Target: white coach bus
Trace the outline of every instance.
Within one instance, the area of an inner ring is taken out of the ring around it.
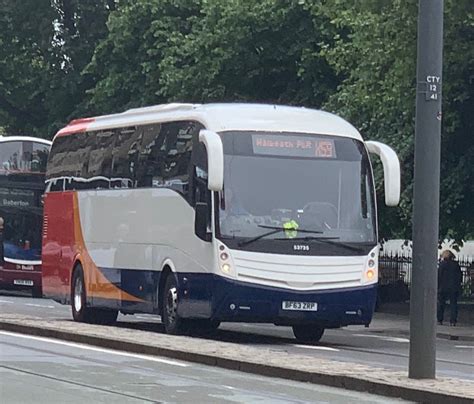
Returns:
[[[217,327],[221,322],[262,322],[293,327],[296,338],[303,341],[318,341],[326,329],[354,324],[367,325],[371,321],[375,304],[378,273],[377,219],[373,177],[368,152],[379,154],[384,166],[386,204],[392,206],[398,204],[400,189],[400,171],[397,156],[391,148],[378,142],[364,142],[357,130],[343,119],[329,113],[305,108],[250,104],[169,104],[129,110],[122,113],[73,121],[55,135],[47,167],[43,244],[43,290],[45,295],[65,304],[71,304],[74,320],[98,323],[114,323],[118,313],[155,313],[161,315],[166,332],[174,334]]]

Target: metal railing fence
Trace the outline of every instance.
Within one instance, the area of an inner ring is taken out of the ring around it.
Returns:
[[[383,286],[403,283],[410,289],[412,270],[412,257],[410,253],[381,253],[379,256],[379,284]],[[457,261],[461,268],[463,274],[462,285],[462,299],[474,300],[474,256],[458,256]],[[437,266],[433,270],[433,275],[437,277]]]

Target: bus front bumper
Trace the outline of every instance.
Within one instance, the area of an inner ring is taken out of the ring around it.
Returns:
[[[375,306],[377,291],[377,284],[354,288],[308,291],[297,291],[252,284],[233,280],[210,274],[182,274],[177,281],[181,284],[180,293],[180,302],[178,312],[183,318],[210,318],[214,320],[226,322],[258,322],[273,323],[279,325],[316,324],[329,328],[335,328],[348,325],[367,325],[371,322]],[[314,303],[309,311],[284,309],[284,302]]]

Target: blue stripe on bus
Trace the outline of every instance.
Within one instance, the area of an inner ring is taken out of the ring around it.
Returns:
[[[118,268],[108,268],[100,267],[99,269],[109,282],[124,291],[142,300],[151,300],[155,291],[155,287],[156,283],[159,279],[161,272],[149,270],[134,270]]]
[[[363,287],[331,290],[296,291],[247,283],[233,280],[210,274],[178,274],[182,287],[180,293],[180,308],[179,313],[184,317],[191,317],[198,308],[202,318],[205,314],[204,309],[209,303],[208,314],[211,318],[222,321],[270,322],[282,324],[309,323],[319,322],[326,327],[336,327],[355,324],[369,324],[372,318],[376,300],[377,286],[373,285]],[[316,302],[319,310],[306,312],[282,310],[282,301],[309,302]],[[186,277],[186,284],[181,280]]]
[[[247,283],[221,277],[213,274],[199,273],[176,273],[179,286],[179,314],[186,318],[210,318],[222,321],[268,322],[286,324],[319,322],[326,327],[335,327],[358,324],[370,324],[375,306],[377,290],[376,285],[354,288],[328,290],[296,291]],[[141,299],[141,302],[95,300],[93,304],[116,309],[131,313],[136,312],[153,313],[155,306],[156,290],[161,272],[148,270],[137,270],[101,268],[102,273],[115,285],[126,292]],[[288,311],[282,309],[282,301],[315,302],[319,305],[317,311]]]

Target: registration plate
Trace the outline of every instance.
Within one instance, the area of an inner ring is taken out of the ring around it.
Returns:
[[[307,302],[287,301],[283,301],[282,304],[282,309],[285,310],[306,311],[317,311],[317,303],[315,302]]]
[[[14,280],[14,285],[29,286],[33,286],[34,284],[35,283],[31,280]]]

